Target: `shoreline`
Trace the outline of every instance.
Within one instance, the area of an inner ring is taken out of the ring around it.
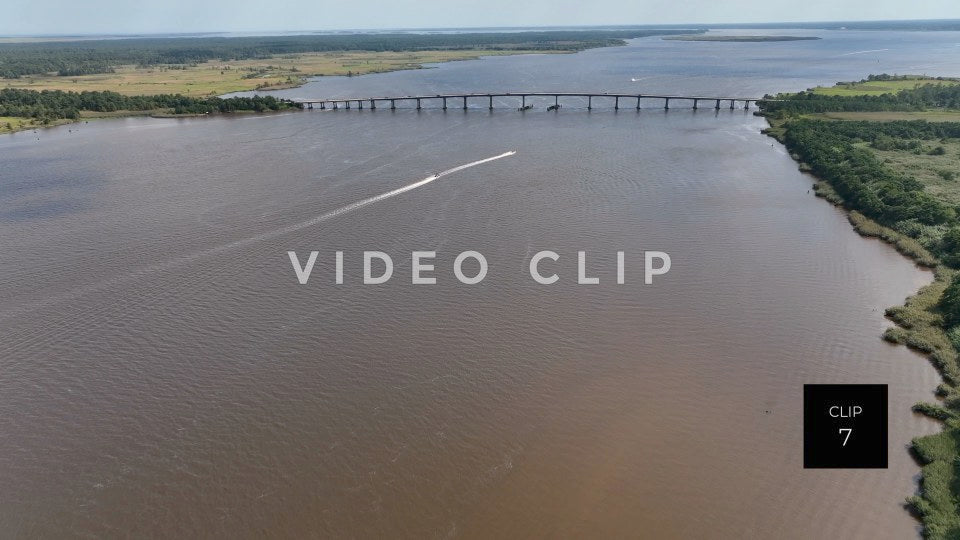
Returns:
[[[956,417],[949,409],[955,384],[958,379],[960,358],[941,317],[936,313],[941,299],[953,280],[960,272],[948,267],[943,260],[928,251],[917,240],[880,223],[847,206],[830,181],[815,174],[810,166],[785,141],[787,119],[757,112],[766,118],[769,127],[760,132],[780,142],[801,171],[814,177],[813,191],[815,195],[843,211],[854,231],[865,238],[874,238],[889,245],[919,268],[933,272],[933,280],[906,297],[902,304],[885,308],[884,317],[893,323],[880,337],[891,344],[902,345],[926,358],[937,371],[940,381],[934,392],[934,402],[917,402],[911,407],[912,411],[937,421],[941,429],[935,434],[912,437],[907,450],[919,468],[920,474],[915,493],[904,498],[903,508],[922,524],[924,538],[952,538],[949,532],[957,530],[942,523],[944,507],[957,509],[953,503],[952,484],[945,481],[952,473],[932,469],[947,460],[957,464],[959,447],[954,439],[956,426],[949,422]]]
[[[94,121],[136,117],[143,118],[170,119],[212,118],[243,114],[270,114],[287,113],[295,110],[299,111],[299,107],[280,110],[266,110],[262,111],[242,110],[227,112],[199,113],[175,113],[167,110],[123,111],[100,112],[84,111],[77,119],[57,119],[45,124],[30,124],[22,123],[11,130],[4,129],[4,117],[0,119],[0,136],[9,135],[31,131],[37,132],[42,129],[48,129]],[[24,118],[19,120],[33,120]]]

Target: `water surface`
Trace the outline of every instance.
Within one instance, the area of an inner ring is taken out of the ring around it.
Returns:
[[[743,110],[584,110],[573,100],[558,114],[520,113],[505,99],[499,109],[306,112],[202,119],[120,119],[0,137],[0,458],[0,525],[12,536],[447,537],[912,537],[920,529],[900,505],[916,488],[917,467],[905,451],[911,437],[937,430],[936,424],[909,411],[913,402],[930,398],[939,378],[924,359],[882,341],[883,311],[932,278],[887,246],[855,235],[842,213],[810,194],[811,179],[761,130],[766,122]],[[702,43],[642,39],[623,47],[566,55],[502,57],[357,78],[324,78],[278,95],[314,97],[479,91],[605,91],[756,95],[886,72],[960,73],[959,34],[791,31],[824,40],[774,43]],[[885,470],[802,470],[801,404],[803,383],[884,383],[890,385],[890,468]],[[510,149],[517,155],[462,171],[384,201],[305,227],[291,227],[357,201]],[[453,258],[466,249],[483,252],[491,267],[484,283],[467,288],[452,277]],[[394,279],[381,287],[360,284],[364,249],[389,252],[396,264]],[[558,252],[558,284],[537,286],[525,270],[531,255],[544,248]],[[410,285],[410,251],[437,250],[437,285]],[[673,258],[672,272],[646,287],[639,270],[644,250],[666,250]],[[299,286],[286,254],[321,251],[311,282]],[[576,253],[585,250],[600,285],[576,285]],[[334,285],[333,254],[345,251],[345,284]],[[615,284],[615,252],[626,251],[626,285]]]

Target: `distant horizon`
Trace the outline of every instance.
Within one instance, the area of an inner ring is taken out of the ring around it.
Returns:
[[[799,3],[789,0],[729,0],[725,2],[694,0],[679,3],[672,0],[596,0],[590,4],[574,0],[530,0],[520,3],[510,0],[463,0],[453,3],[436,0],[357,0],[346,6],[312,0],[281,0],[266,7],[257,0],[167,0],[161,3],[132,4],[124,0],[92,0],[80,3],[73,0],[7,0],[0,24],[0,36],[131,35],[177,33],[246,32],[260,33],[408,30],[492,28],[709,25],[814,24],[818,22],[929,21],[960,19],[960,4],[953,0],[918,0],[908,3],[897,0],[809,0]]]
[[[129,38],[163,36],[190,37],[221,36],[228,34],[259,35],[263,36],[336,33],[344,34],[367,33],[464,31],[478,32],[556,30],[577,29],[655,29],[659,28],[700,30],[727,29],[826,29],[823,25],[864,24],[889,24],[956,23],[960,31],[960,18],[881,19],[793,20],[746,22],[694,22],[627,24],[564,24],[481,26],[364,27],[351,28],[273,29],[254,30],[250,29],[213,29],[186,31],[166,31],[116,32],[112,33],[96,32],[0,33],[0,38],[69,38],[73,37],[94,38]]]

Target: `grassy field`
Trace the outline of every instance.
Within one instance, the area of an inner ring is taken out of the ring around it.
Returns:
[[[852,96],[859,95],[880,95],[888,93],[894,93],[906,89],[912,89],[925,84],[942,84],[951,85],[960,84],[959,80],[940,80],[919,76],[913,76],[903,79],[880,81],[850,82],[842,82],[830,87],[817,87],[812,90],[816,93],[826,95]]]
[[[817,117],[838,120],[892,121],[893,120],[926,120],[932,122],[956,122],[960,121],[960,111],[940,109],[942,110],[912,111],[881,111],[859,112],[829,112],[808,115],[811,117]]]
[[[915,178],[922,183],[929,192],[955,205],[960,205],[960,139],[946,139],[938,142],[928,143],[917,153],[905,150],[879,150],[870,148],[884,163],[887,167]],[[938,147],[946,149],[944,155],[932,155],[928,152]]]
[[[452,50],[446,51],[392,52],[373,52],[365,51],[334,53],[311,53],[227,62],[213,61],[186,67],[147,67],[123,66],[114,73],[69,77],[53,76],[30,76],[17,79],[0,79],[0,87],[73,91],[112,91],[127,95],[179,94],[197,97],[217,95],[233,92],[267,88],[281,88],[301,85],[305,77],[325,75],[354,75],[423,68],[422,64],[474,59],[485,56],[543,53],[543,51],[515,50]]]

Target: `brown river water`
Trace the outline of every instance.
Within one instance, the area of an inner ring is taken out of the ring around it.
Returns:
[[[499,109],[305,112],[198,119],[120,119],[0,136],[0,537],[101,537],[402,537],[911,538],[920,527],[901,505],[915,490],[919,469],[906,452],[911,437],[936,431],[938,425],[909,411],[914,401],[931,399],[939,378],[926,359],[882,341],[884,311],[932,279],[888,246],[856,235],[841,212],[810,194],[811,181],[777,143],[759,132],[767,123],[744,110],[587,110],[573,99],[556,115],[501,100]],[[367,77],[327,78],[278,94],[290,97],[376,95],[455,91],[631,91],[755,95],[862,77],[877,71],[960,74],[960,35],[948,33],[821,32],[822,41],[755,44],[690,43],[643,39],[624,47],[568,55],[495,58]],[[804,470],[802,466],[802,389],[804,383],[888,383],[890,468],[881,470]],[[481,251],[490,265],[485,281],[468,287],[453,277],[453,259],[463,250]],[[362,251],[384,251],[394,258],[394,277],[384,285],[362,285]],[[358,208],[348,206],[452,168],[513,150],[516,154],[440,177],[433,182]],[[526,272],[531,255],[542,250],[557,251],[557,284],[539,286]],[[436,285],[410,284],[410,252],[436,250]],[[669,252],[673,269],[644,286],[641,266],[648,250]],[[321,252],[308,284],[299,285],[286,251]],[[600,284],[576,284],[578,250]],[[334,252],[344,251],[344,284],[334,281]],[[616,284],[616,251],[626,252],[625,284]]]

